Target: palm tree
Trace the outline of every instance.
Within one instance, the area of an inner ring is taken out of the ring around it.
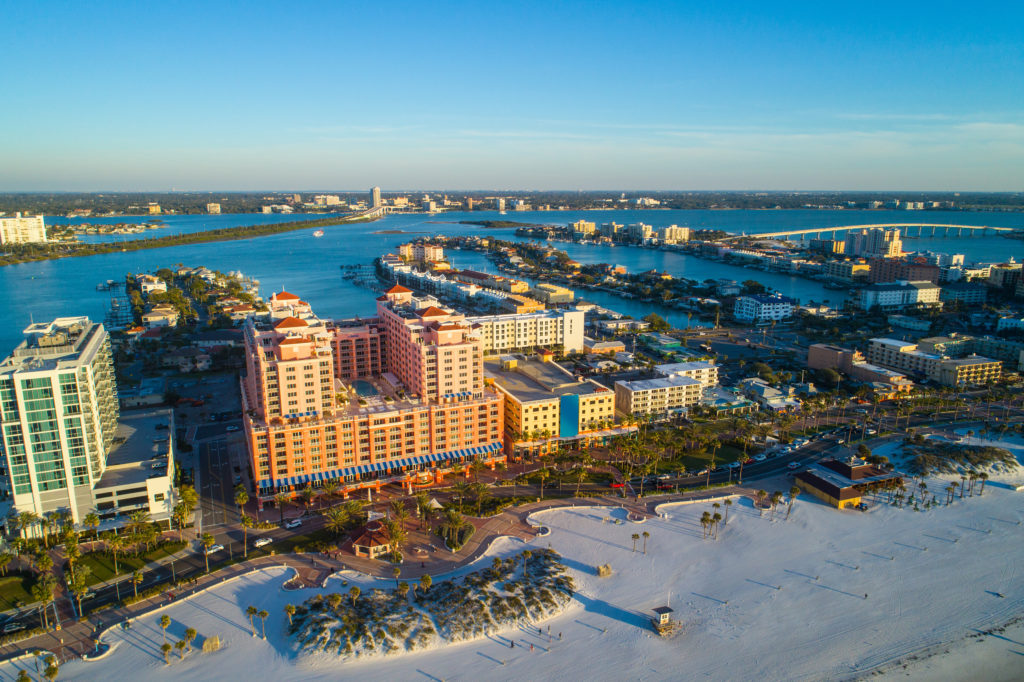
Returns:
[[[244,507],[250,498],[242,485],[239,485],[235,487],[234,502],[239,509],[240,519],[244,514]]]
[[[170,644],[165,641],[161,646],[161,650],[164,656],[165,660],[165,664],[169,664],[169,656],[172,651],[174,647]]]
[[[771,515],[770,519],[773,520],[776,507],[781,502],[783,498],[783,494],[778,491],[774,491],[771,496],[770,500],[771,504]]]
[[[550,477],[551,473],[548,468],[545,467],[538,470],[537,474],[540,480],[540,499],[543,499],[544,485],[545,480]]]
[[[174,644],[174,648],[178,651],[180,660],[183,660],[185,651],[187,645],[183,640],[179,640]]]
[[[58,586],[56,578],[51,574],[46,574],[38,579],[36,583],[31,589],[31,594],[36,601],[42,602],[42,612],[44,616],[44,624],[48,629],[48,619],[47,610],[49,606],[54,600],[54,593]]]
[[[360,588],[357,586],[352,586],[349,591],[349,595],[353,606],[354,607],[361,592]]]
[[[632,551],[635,553],[636,549],[636,544],[639,539],[640,539],[640,535],[634,532],[631,536],[633,543]]]
[[[292,604],[285,604],[284,610],[289,620],[289,625],[293,625],[293,617],[296,612],[296,607]]]
[[[260,610],[257,615],[261,620],[262,639],[266,640],[265,627],[265,621],[269,614],[266,610]],[[352,589],[357,589],[356,587]]]
[[[532,556],[532,552],[529,550],[525,550],[522,554],[523,560],[523,565],[524,577],[528,576],[528,561]]]
[[[178,526],[178,536],[180,542],[183,536],[183,531],[186,525],[190,511],[191,511],[186,504],[182,502],[174,506],[172,513],[173,519]]]
[[[646,552],[646,547],[647,541],[650,536],[650,532],[645,531],[643,533],[642,531],[643,545],[643,553],[645,556]]]
[[[799,487],[794,485],[790,488],[789,493],[790,497],[788,503],[787,513],[785,518],[788,519],[792,509],[794,503],[797,497],[801,491]]]
[[[759,516],[763,516],[763,502],[766,498],[768,494],[765,490],[760,489],[755,492],[756,501],[758,508],[759,512]]]
[[[491,496],[487,486],[482,483],[476,482],[471,485],[471,490],[476,504],[477,514],[478,518],[482,512],[482,505],[485,500]]]
[[[27,539],[29,530],[40,522],[39,516],[30,511],[23,511],[17,514],[17,524],[22,532],[22,537]]]
[[[139,584],[143,582],[144,578],[143,572],[140,570],[136,570],[131,577],[131,581],[133,585],[135,599],[139,598],[137,590]]]
[[[985,483],[989,478],[989,475],[985,472],[978,473],[978,477],[981,481],[981,486],[979,490],[979,497],[983,494]]]
[[[396,566],[392,568],[392,574],[393,576],[396,580],[396,586],[397,586],[401,571],[400,567]]]
[[[420,578],[419,585],[419,589],[425,594],[429,589],[432,583],[432,579],[429,574],[425,574]]]
[[[727,526],[729,511],[733,503],[731,498],[726,498],[723,502],[725,509],[725,513],[724,522]]]
[[[204,557],[206,565],[206,572],[209,573],[209,550],[215,543],[215,539],[213,535],[209,533],[203,533],[201,537],[201,543],[204,548]]]
[[[458,510],[461,514],[463,511],[463,501],[465,496],[467,496],[470,490],[470,484],[465,481],[461,480],[454,483],[452,487],[454,492],[458,498]]]
[[[329,507],[323,514],[325,521],[324,528],[339,538],[345,531],[349,522],[349,516],[344,507]]]
[[[700,519],[701,524],[703,529],[702,539],[707,537],[708,528],[711,522],[711,516],[710,512],[704,511]]]
[[[244,558],[247,558],[247,531],[255,526],[255,522],[252,517],[247,516],[243,513],[240,519],[240,525],[243,530],[243,550]]]
[[[198,632],[194,628],[190,627],[186,629],[184,635],[184,639],[187,645],[189,653],[191,651],[191,645],[198,635]]]
[[[163,640],[166,644],[166,632],[171,623],[171,618],[167,615],[163,615],[160,620],[159,623],[162,630]]]
[[[82,524],[91,530],[95,539],[96,532],[100,524],[100,518],[96,513],[90,512],[83,517]]]
[[[317,493],[313,490],[311,486],[308,485],[301,491],[300,496],[308,514],[308,512],[313,502],[317,497]]]
[[[410,587],[408,582],[403,581],[398,584],[396,590],[399,596],[403,598],[407,596]]]
[[[330,607],[335,610],[342,604],[343,598],[340,594],[336,593],[331,593],[328,597],[327,601]]]
[[[256,629],[255,631],[254,617],[258,615],[259,611],[255,606],[250,605],[246,609],[246,615],[249,617],[252,630],[252,636],[255,637],[257,636]]]
[[[6,571],[9,564],[10,564],[14,557],[12,554],[5,552],[0,554],[0,574],[6,577]]]
[[[326,498],[331,498],[336,494],[339,488],[339,484],[337,480],[332,479],[324,482],[321,487],[322,495]]]
[[[419,526],[422,531],[425,522],[428,523],[431,512],[430,505],[430,498],[427,493],[422,491],[415,494],[415,499],[416,507],[420,522]]]
[[[717,539],[717,534],[719,525],[722,519],[722,515],[716,512],[712,515],[711,520],[712,527],[714,530],[714,539]]]
[[[284,505],[291,501],[291,496],[289,493],[283,492],[278,494],[274,497],[275,503],[279,510],[280,520],[280,524],[284,524]]]

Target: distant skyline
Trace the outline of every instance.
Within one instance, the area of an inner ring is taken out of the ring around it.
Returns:
[[[1009,3],[858,3],[839,6],[805,3],[731,3],[728,9],[687,8],[683,3],[509,3],[490,8],[469,2],[266,5],[43,3],[6,3],[4,106],[0,111],[0,191],[240,190],[290,188],[436,187],[521,190],[763,190],[1020,191],[1024,185],[1024,8]]]

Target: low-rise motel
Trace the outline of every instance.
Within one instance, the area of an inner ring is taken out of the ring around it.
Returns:
[[[446,473],[466,470],[473,461],[493,466],[503,459],[503,397],[484,383],[482,343],[461,314],[415,299],[411,291],[397,285],[377,299],[378,317],[366,320],[324,321],[315,316],[307,303],[284,291],[269,299],[270,314],[266,320],[250,320],[245,329],[247,372],[242,381],[244,428],[259,501],[331,481],[337,482],[342,495],[399,481],[411,491],[416,485],[441,481]]]

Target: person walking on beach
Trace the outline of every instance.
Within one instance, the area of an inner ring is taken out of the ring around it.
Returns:
[[[534,650],[534,646],[531,642],[530,647],[531,654]]]

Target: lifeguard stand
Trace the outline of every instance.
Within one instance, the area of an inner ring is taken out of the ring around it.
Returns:
[[[652,624],[658,633],[663,636],[670,633],[674,626],[673,622],[670,614],[675,611],[667,606],[662,606],[652,609],[656,617],[651,618]]]

